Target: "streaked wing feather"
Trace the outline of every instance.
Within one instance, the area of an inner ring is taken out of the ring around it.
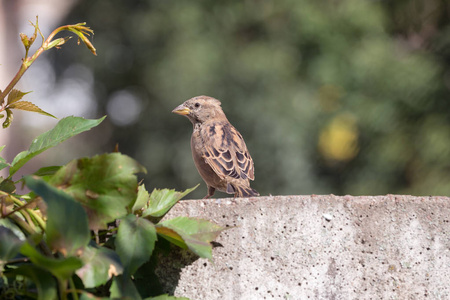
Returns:
[[[205,146],[203,156],[207,162],[219,177],[223,179],[227,176],[238,179],[254,179],[254,171],[253,162],[242,137],[238,131],[233,126],[227,122],[209,125],[202,133]]]

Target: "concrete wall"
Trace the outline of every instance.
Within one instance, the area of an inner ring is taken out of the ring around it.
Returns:
[[[175,263],[157,271],[165,280],[166,292],[195,299],[384,299],[450,299],[450,197],[416,197],[395,195],[360,197],[326,195],[314,196],[287,196],[232,199],[190,200],[180,202],[166,218],[181,215],[208,219],[224,226],[236,226],[220,234],[213,252],[214,264],[204,259],[198,259],[187,251],[180,251],[166,260],[175,259]]]

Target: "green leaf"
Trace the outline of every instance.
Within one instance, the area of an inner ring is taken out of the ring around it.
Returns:
[[[39,170],[32,174],[34,175],[42,177],[45,176],[53,175],[62,167],[60,166],[47,166],[49,167],[44,167],[39,169]]]
[[[48,272],[46,270],[34,265],[29,264],[25,264],[20,266],[16,269],[7,274],[14,276],[21,275],[26,277],[32,280],[36,286],[37,292],[37,299],[41,300],[58,299],[57,294],[57,283],[54,277]],[[34,296],[33,299],[36,299]]]
[[[15,257],[19,252],[20,247],[24,242],[16,236],[12,230],[4,226],[0,226],[0,274],[3,270],[3,265],[10,259]]]
[[[26,49],[29,49],[31,45],[31,42],[27,35],[23,34],[25,33],[20,33],[19,35],[21,38],[21,40],[23,44]]]
[[[45,50],[48,50],[54,47],[58,48],[67,42],[71,37],[67,37],[65,38],[58,38],[52,41],[48,44],[45,46]]]
[[[152,192],[149,197],[148,205],[143,212],[142,216],[163,217],[167,212],[167,211],[181,199],[189,193],[196,189],[200,184],[192,188],[188,189],[183,192],[178,192],[174,190],[164,189],[163,190],[155,189]]]
[[[57,250],[66,255],[74,255],[84,248],[90,240],[90,234],[88,226],[88,218],[85,211],[80,203],[76,202],[70,195],[61,190],[59,190],[47,183],[43,180],[36,177],[28,176],[25,179],[26,185],[37,194],[43,198],[47,205],[47,215],[46,238],[47,242],[52,248]]]
[[[13,104],[8,105],[8,108],[13,109],[17,109],[27,111],[34,112],[51,117],[57,119],[56,117],[51,114],[46,112],[41,109],[36,105],[28,101],[21,101]]]
[[[129,299],[138,300],[142,299],[132,280],[130,276],[129,276],[120,275],[113,278],[113,282],[110,288],[110,298],[121,298]]]
[[[156,225],[157,234],[161,236],[173,244],[179,247],[184,249],[188,249],[188,247],[183,238],[174,230],[167,227],[165,227],[159,224]]]
[[[91,158],[84,158],[72,161],[59,169],[49,181],[50,184],[64,189],[67,193],[71,195],[84,206],[87,211],[89,219],[89,225],[91,229],[98,229],[107,228],[107,223],[119,218],[123,217],[128,213],[127,208],[137,197],[138,183],[135,173],[141,172],[145,172],[145,168],[128,156],[117,153],[113,153],[95,156]]]
[[[11,108],[10,105],[16,102],[21,100],[23,97],[25,95],[31,92],[21,92],[20,90],[14,89],[9,93],[7,101],[7,106]]]
[[[147,190],[145,189],[145,185],[143,184],[138,187],[138,191],[136,199],[131,208],[131,211],[134,213],[138,213],[138,211],[142,210],[149,200],[149,194]]]
[[[13,181],[9,179],[4,179],[0,178],[0,191],[3,191],[10,194],[14,193],[16,191],[16,187]]]
[[[164,294],[156,297],[145,298],[144,300],[190,300],[190,299],[185,297],[181,297],[169,296],[168,294]]]
[[[128,271],[129,275],[134,274],[137,269],[144,263],[149,260],[154,248],[155,243],[157,239],[156,231],[153,223],[143,218],[137,218],[135,215],[131,214],[121,220],[115,242],[116,251],[120,257],[124,266]]]
[[[181,237],[187,247],[196,254],[203,258],[207,258],[212,260],[212,247],[210,243],[212,241],[220,234],[220,232],[226,229],[216,224],[206,220],[183,217],[178,217],[173,219],[167,220],[156,225],[156,227],[158,234],[172,242],[175,240],[176,244],[180,242],[177,236]],[[173,235],[174,231],[177,235]]]
[[[7,115],[5,119],[5,120],[2,125],[4,127],[2,128],[7,128],[11,125],[13,118],[13,112],[8,108],[6,109],[5,110]]]
[[[6,163],[5,159],[2,157],[0,157],[0,170],[4,169],[5,168],[11,166],[7,163]],[[4,149],[5,145],[4,146],[0,146],[0,152]]]
[[[9,219],[7,218],[0,218],[0,226],[6,227],[7,228],[11,230],[15,235],[17,237],[21,240],[23,241],[26,240],[26,237],[22,230],[14,223]]]
[[[70,257],[62,259],[58,259],[47,257],[43,255],[39,252],[33,246],[26,242],[21,246],[20,253],[28,257],[35,265],[47,270],[57,277],[64,280],[70,278],[74,273],[78,269],[82,267],[82,261],[78,258],[74,257]]]
[[[80,23],[73,25],[69,26],[67,30],[71,31],[78,35],[79,38],[95,56],[96,54],[97,56],[95,47],[93,45],[85,35],[90,36],[90,34],[94,34],[94,31],[88,27],[84,26],[87,23]]]
[[[11,166],[7,163],[6,163],[4,159],[0,157],[0,170],[4,169],[5,168]]]
[[[82,132],[89,130],[98,125],[103,121],[105,117],[95,120],[90,120],[78,117],[67,117],[60,120],[54,128],[38,136],[32,143],[28,151],[23,151],[16,156],[11,164],[10,173],[10,177],[14,174],[27,162],[32,158],[46,150],[57,145],[65,140]]]
[[[117,276],[122,274],[123,268],[118,255],[114,251],[107,248],[97,246],[94,244],[88,246],[80,257],[83,262],[83,267],[77,270],[76,273],[83,282],[85,288],[93,288],[106,283],[113,276]]]

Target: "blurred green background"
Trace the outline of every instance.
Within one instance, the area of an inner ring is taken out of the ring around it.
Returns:
[[[94,130],[95,135],[85,147],[98,148],[96,152],[111,151],[117,142],[121,151],[135,158],[149,170],[144,180],[147,187],[186,189],[202,182],[192,197],[204,197],[206,189],[192,161],[189,142],[193,125],[185,118],[170,113],[173,108],[194,95],[208,95],[220,99],[230,122],[242,133],[255,163],[255,182],[251,185],[263,195],[302,194],[379,194],[450,195],[450,3],[444,0],[374,1],[349,0],[335,1],[280,0],[266,1],[159,1],[141,0],[115,1],[85,0],[78,3],[63,24],[85,21],[96,32],[93,41],[98,53],[97,58],[76,47],[67,47],[49,54],[58,78],[74,76],[89,77],[97,104],[92,109],[97,117],[108,113],[107,123]],[[66,72],[74,69],[74,63],[81,72]]]

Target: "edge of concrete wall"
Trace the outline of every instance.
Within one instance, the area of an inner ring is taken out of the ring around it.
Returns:
[[[197,200],[185,200],[177,204],[165,218],[188,216],[209,219],[223,226],[234,227],[220,234],[213,252],[214,263],[196,257],[187,251],[181,250],[161,259],[166,261],[164,268],[157,270],[168,293],[193,299],[404,299],[450,299],[450,197],[418,197],[398,195],[352,197],[353,196],[313,195],[309,196],[273,196],[252,198]]]

